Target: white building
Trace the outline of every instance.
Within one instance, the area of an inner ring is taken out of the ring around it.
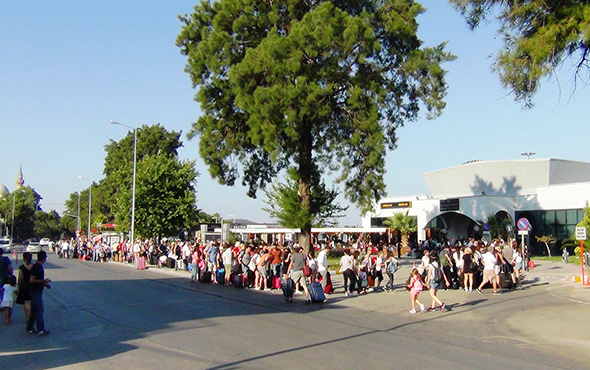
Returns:
[[[423,175],[432,195],[397,196],[381,199],[374,211],[363,218],[363,227],[382,227],[383,220],[397,212],[408,211],[409,215],[417,217],[418,239],[423,240],[429,237],[440,236],[441,232],[449,238],[472,236],[483,226],[481,221],[486,219],[491,215],[502,218],[510,217],[513,222],[523,217],[527,218],[532,226],[532,235],[553,235],[563,240],[575,234],[575,225],[583,219],[583,208],[590,197],[590,163],[555,159],[524,159],[520,160],[488,161],[471,161],[458,166],[426,173]]]

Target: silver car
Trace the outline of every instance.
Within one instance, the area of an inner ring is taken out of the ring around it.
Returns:
[[[1,249],[5,252],[9,252],[10,250],[10,239],[8,238],[0,238],[0,249]]]
[[[26,248],[27,253],[28,252],[35,253],[42,251],[40,243],[35,241],[30,241],[32,242],[29,242]]]

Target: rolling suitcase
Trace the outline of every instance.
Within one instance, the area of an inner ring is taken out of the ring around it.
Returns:
[[[170,257],[168,257],[166,263],[167,267],[173,269],[175,268],[176,264],[176,260]]]
[[[233,277],[232,281],[235,288],[243,288],[244,286],[244,278],[243,274],[234,274]]]
[[[280,278],[276,275],[273,275],[272,280],[272,287],[273,289],[277,289],[281,288],[281,282]]]
[[[212,274],[210,271],[206,271],[201,274],[201,276],[200,281],[203,283],[211,283],[212,281]]]
[[[512,279],[511,274],[510,274],[506,272],[501,272],[500,277],[500,284],[501,288],[510,289],[512,288],[513,283]]]
[[[310,296],[312,303],[323,303],[325,300],[325,295],[322,287],[320,283],[318,282],[313,282],[307,286]]]
[[[219,269],[217,269],[215,278],[217,283],[223,285],[225,282],[225,269],[221,268]]]
[[[294,284],[292,279],[291,278],[287,278],[283,280],[282,284],[282,288],[283,294],[286,300],[290,302],[292,302],[292,298],[294,293]]]

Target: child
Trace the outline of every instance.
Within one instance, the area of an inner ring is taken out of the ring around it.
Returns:
[[[416,314],[415,304],[418,303],[422,312],[425,311],[425,307],[418,299],[418,295],[423,289],[423,283],[418,269],[414,268],[411,273],[410,278],[408,284],[408,288],[411,294],[411,298],[412,308],[409,312],[412,314]]]
[[[6,325],[10,324],[11,320],[13,303],[15,299],[17,294],[16,285],[16,276],[12,275],[8,277],[8,283],[2,287],[3,292],[3,296],[2,300],[0,304],[0,308],[4,313],[5,322],[3,323]]]

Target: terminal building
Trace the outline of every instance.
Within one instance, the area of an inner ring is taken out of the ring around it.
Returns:
[[[381,228],[385,219],[399,212],[406,212],[417,219],[417,232],[415,237],[420,241],[431,238],[446,239],[469,237],[480,237],[488,226],[487,221],[492,215],[496,219],[509,220],[508,235],[516,232],[515,221],[524,218],[528,219],[532,227],[530,232],[531,244],[535,244],[534,236],[551,235],[561,240],[575,236],[575,227],[583,218],[584,213],[583,209],[590,198],[590,163],[556,159],[521,159],[523,160],[471,161],[458,166],[425,173],[423,175],[432,195],[397,196],[381,199],[372,213],[365,215],[362,221],[363,228]]]

